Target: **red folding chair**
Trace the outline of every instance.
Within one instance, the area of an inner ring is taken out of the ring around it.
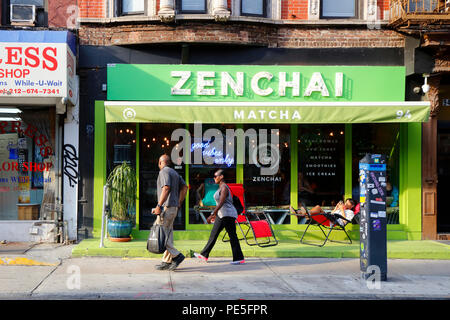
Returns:
[[[348,244],[352,244],[352,241],[345,229],[345,226],[352,222],[351,221],[338,214],[324,213],[311,213],[304,207],[306,216],[309,220],[308,226],[303,233],[300,242],[305,244],[318,246],[321,247],[325,245],[328,240],[332,242],[336,242]],[[316,225],[321,230],[325,237],[324,243],[320,244],[305,241],[304,238],[308,230],[311,225]],[[341,241],[333,240],[329,239],[330,233],[334,230],[343,231],[347,237],[349,241]],[[299,216],[298,211],[290,207],[291,214]],[[345,225],[340,223],[339,218],[348,222]],[[324,232],[329,229],[328,233]]]
[[[260,247],[265,247],[274,246],[278,244],[276,237],[269,220],[264,212],[260,213],[266,218],[262,220],[258,214],[249,214],[246,210],[244,193],[244,189],[242,184],[233,184],[229,183],[231,184],[227,184],[230,189],[232,194],[238,197],[244,209],[242,213],[238,214],[238,218],[236,219],[236,223],[241,231],[243,236],[240,240],[244,239],[249,246],[257,245]],[[254,242],[249,242],[247,236],[251,230],[252,231]],[[225,232],[222,241],[226,242],[230,240],[225,238],[227,233]],[[255,216],[255,220],[250,220],[250,215]],[[242,227],[243,226],[248,227],[245,233]]]

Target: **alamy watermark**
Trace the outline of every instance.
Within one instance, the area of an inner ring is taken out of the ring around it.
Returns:
[[[381,270],[379,266],[375,265],[371,265],[367,267],[366,274],[369,274],[365,280],[367,288],[370,290],[377,290],[381,289]]]
[[[79,266],[75,265],[69,265],[66,271],[67,274],[71,274],[67,277],[66,284],[67,289],[72,290],[80,290],[81,288],[81,270]]]
[[[236,164],[252,164],[257,166],[260,170],[260,175],[275,175],[278,171],[280,162],[279,129],[260,129],[248,128],[247,130],[239,129],[225,129],[225,138],[223,132],[215,128],[211,128],[204,131],[201,123],[194,123],[193,128],[193,135],[186,129],[181,128],[174,130],[171,136],[171,141],[179,142],[172,148],[170,156],[173,162],[178,165],[185,164],[208,164],[225,165],[229,167]],[[240,153],[235,151],[240,149]]]

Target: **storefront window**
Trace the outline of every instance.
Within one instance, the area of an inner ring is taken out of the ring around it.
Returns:
[[[246,157],[243,170],[244,174],[244,183],[246,204],[249,210],[264,211],[269,214],[275,223],[286,224],[290,224],[290,216],[283,215],[289,210],[290,198],[290,125],[245,125],[244,128],[246,136],[245,143],[245,153]],[[267,159],[274,160],[275,166],[273,172],[266,173],[261,169],[269,166]],[[274,135],[275,140],[272,140],[273,133]],[[249,162],[252,157],[253,163]]]
[[[136,125],[132,123],[113,123],[107,125],[107,176],[116,166],[125,162],[134,168],[136,168],[136,159],[135,155],[136,149]]]
[[[0,108],[0,220],[38,220],[41,215],[43,204],[54,204],[56,199],[55,188],[55,163],[53,141],[50,128],[54,125],[54,118],[49,115],[55,110],[50,108],[35,109],[15,108]]]
[[[352,150],[353,154],[352,159],[353,160],[352,167],[352,197],[359,201],[359,160],[363,158],[365,154],[369,153],[376,154],[382,154],[386,156],[387,160],[387,181],[386,185],[387,197],[386,203],[387,207],[387,224],[399,224],[399,150],[400,146],[399,144],[400,128],[399,124],[354,124],[352,128],[353,143]]]
[[[184,125],[178,124],[153,124],[149,123],[140,125],[139,139],[140,143],[139,156],[139,186],[140,190],[139,197],[139,205],[140,211],[139,222],[141,230],[149,230],[157,217],[150,211],[157,206],[157,180],[159,172],[158,162],[161,155],[166,154],[171,155],[173,149],[178,147],[178,142],[171,140],[172,132],[177,129],[184,128]],[[182,205],[174,222],[174,229],[180,230],[185,228],[185,206]],[[185,166],[177,159],[171,159],[173,163],[171,167],[176,170],[185,181]]]
[[[191,135],[190,155],[191,159],[191,163],[189,166],[189,224],[202,224],[206,223],[206,219],[210,214],[216,205],[213,195],[217,191],[218,187],[214,182],[214,173],[219,169],[224,169],[226,183],[236,183],[236,148],[237,144],[233,134],[235,129],[235,125],[213,124],[201,124],[196,131],[193,125],[189,125],[189,131]],[[221,143],[214,137],[209,138],[211,134],[223,139]],[[229,139],[226,138],[229,133]],[[197,151],[197,160],[195,155]]]
[[[302,203],[307,206],[321,205],[323,207],[334,207],[338,201],[343,199],[345,174],[344,170],[345,156],[345,138],[344,125],[301,125],[298,130],[298,165],[299,169],[298,176],[298,201],[299,205]]]
[[[136,168],[136,158],[135,154],[136,150],[136,124],[132,123],[112,123],[107,125],[107,168],[106,177],[108,177],[115,167],[121,165],[124,161],[133,168]]]

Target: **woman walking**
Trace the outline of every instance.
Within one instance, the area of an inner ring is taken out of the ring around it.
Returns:
[[[244,257],[240,245],[236,232],[235,220],[237,219],[237,212],[233,204],[231,191],[225,182],[224,171],[220,169],[214,173],[214,182],[220,186],[213,196],[216,202],[216,207],[212,213],[207,219],[208,224],[214,219],[214,224],[208,241],[201,253],[194,253],[195,257],[204,261],[207,262],[210,253],[214,246],[221,231],[225,228],[229,235],[233,256],[233,260],[231,264],[236,265],[245,263]]]

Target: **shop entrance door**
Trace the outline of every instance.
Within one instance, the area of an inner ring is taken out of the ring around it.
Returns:
[[[17,163],[17,149],[18,137],[16,133],[11,134],[0,134],[0,220],[18,220],[17,206],[18,198],[18,183],[17,181],[18,173],[14,168],[13,163]]]
[[[437,233],[444,233],[449,234],[446,239],[450,239],[450,203],[448,200],[448,196],[450,193],[450,121],[438,121],[438,147],[437,154],[438,160],[437,164],[438,172],[437,199],[438,214],[437,215]]]

